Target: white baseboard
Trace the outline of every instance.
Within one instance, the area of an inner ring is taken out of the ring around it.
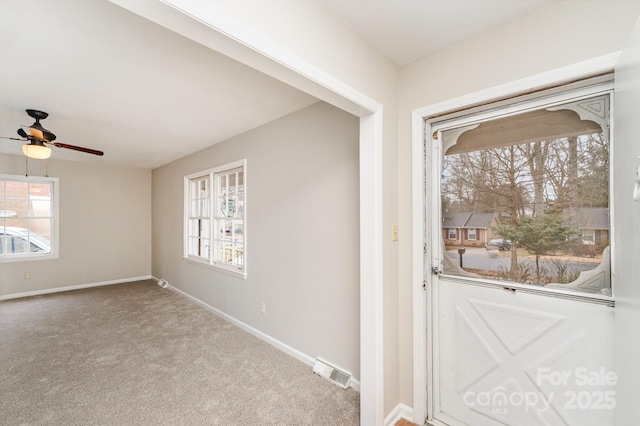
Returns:
[[[258,330],[239,320],[202,301],[187,293],[169,284],[165,287],[175,292],[201,306],[234,325],[268,343],[280,350],[300,361],[312,367],[317,362],[315,358],[285,344],[259,330]],[[360,382],[352,378],[351,383],[351,387],[358,392],[360,392]],[[158,281],[160,280],[154,277],[152,278]]]
[[[131,282],[136,281],[152,279],[151,274],[146,276],[136,277],[92,283],[61,287],[49,289],[31,291],[27,292],[4,295],[0,295],[0,300],[6,300],[25,297],[41,295],[60,292],[68,291],[101,286]]]
[[[384,421],[384,426],[394,426],[400,419],[404,419],[413,422],[413,409],[405,404],[399,403],[387,416]]]

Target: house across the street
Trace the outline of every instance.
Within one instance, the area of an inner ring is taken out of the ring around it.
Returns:
[[[495,213],[472,213],[468,212],[452,213],[445,212],[443,215],[443,224],[442,226],[443,238],[447,246],[484,247],[494,236],[491,228],[500,224],[498,217]]]
[[[568,217],[571,223],[579,228],[581,232],[581,237],[583,245],[591,245],[604,246],[608,245],[609,239],[609,212],[608,208],[581,208],[573,210],[568,210],[563,213]]]

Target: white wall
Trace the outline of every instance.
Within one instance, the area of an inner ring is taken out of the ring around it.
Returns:
[[[621,50],[634,22],[640,11],[640,3],[636,1],[560,1],[522,18],[454,45],[402,68],[400,72],[399,169],[399,183],[400,229],[411,229],[411,111],[420,108],[579,62]],[[400,402],[412,406],[412,324],[411,243],[405,239],[400,242],[399,288],[400,374]]]
[[[153,171],[153,276],[167,279],[170,284],[244,323],[312,357],[320,356],[352,372],[359,378],[359,184],[358,147],[359,119],[325,103],[319,103]],[[182,259],[183,235],[183,176],[243,158],[247,160],[246,179],[247,247],[246,266],[248,274],[246,281]],[[260,302],[266,303],[266,315],[260,314]]]
[[[50,290],[63,287],[106,282],[148,276],[151,272],[151,170],[108,167],[94,162],[90,163],[55,160],[55,148],[48,166],[48,176],[59,178],[59,218],[60,254],[58,259],[0,263],[0,297],[24,293]],[[25,161],[23,156],[0,155],[0,174],[25,175]],[[29,175],[45,175],[45,162],[30,160]],[[24,272],[31,272],[31,280],[24,279]]]

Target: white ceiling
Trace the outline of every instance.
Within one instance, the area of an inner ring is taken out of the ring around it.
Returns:
[[[105,151],[104,158],[53,147],[55,158],[137,167],[154,168],[303,108],[318,100],[105,1],[61,0],[3,0],[0,18],[0,49],[3,59],[0,69],[0,136],[15,136],[19,125],[29,125],[34,121],[24,113],[25,108],[41,109],[51,115],[41,124],[57,135],[58,141]],[[553,0],[320,0],[371,43],[401,66],[464,38],[529,12]],[[0,139],[0,153],[21,154],[20,142]]]
[[[315,103],[316,99],[129,12],[107,1],[63,0],[12,0],[3,2],[0,17],[0,48],[3,58],[0,68],[0,136],[15,136],[19,125],[30,125],[33,121],[23,110],[29,108],[43,110],[51,115],[40,124],[57,135],[60,142],[103,150],[106,155],[101,158],[73,151],[55,148],[52,157],[151,168],[156,167]],[[0,151],[21,154],[21,142],[0,139]]]
[[[506,22],[528,14],[536,9],[558,0],[321,0],[326,6],[368,41],[399,66],[403,66],[461,40],[500,25]]]

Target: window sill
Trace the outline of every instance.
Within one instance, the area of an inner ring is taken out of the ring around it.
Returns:
[[[186,262],[196,265],[209,269],[228,275],[245,280],[246,280],[247,276],[246,271],[241,272],[229,269],[219,266],[216,264],[212,264],[194,259],[193,258],[183,257]]]
[[[0,256],[0,263],[7,263],[28,261],[51,260],[58,259],[59,255],[56,253],[38,254],[34,254],[24,255],[6,255]]]

